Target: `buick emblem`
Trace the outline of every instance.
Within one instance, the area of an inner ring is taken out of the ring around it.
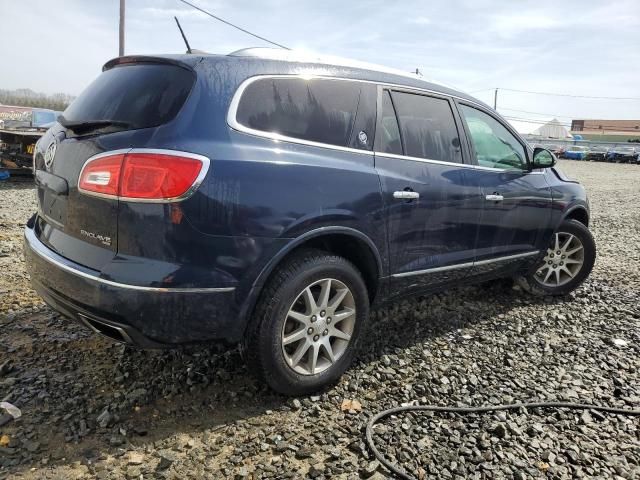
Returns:
[[[45,167],[48,169],[50,169],[53,163],[57,147],[57,143],[55,139],[49,144],[49,145],[46,150],[44,155],[44,159]]]

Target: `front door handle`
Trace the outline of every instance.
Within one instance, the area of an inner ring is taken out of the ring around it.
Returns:
[[[395,191],[392,196],[396,199],[418,199],[420,195],[418,192],[412,191]]]
[[[502,195],[496,194],[490,194],[485,197],[487,201],[494,201],[499,202],[504,200],[504,198]]]

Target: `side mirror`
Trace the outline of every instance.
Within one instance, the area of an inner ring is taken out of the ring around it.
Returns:
[[[556,164],[557,160],[554,154],[550,151],[544,148],[540,147],[534,148],[532,166],[533,169],[553,167]]]

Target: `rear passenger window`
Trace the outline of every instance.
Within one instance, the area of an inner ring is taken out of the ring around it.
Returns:
[[[236,115],[237,122],[249,128],[304,140],[340,146],[348,147],[360,94],[360,85],[356,82],[322,79],[282,78],[270,78],[255,81],[247,86],[240,100]]]
[[[395,154],[401,155],[403,153],[399,129],[396,116],[389,92],[384,90],[382,100],[382,109],[380,125],[377,135],[376,146],[376,150],[380,152]]]
[[[422,158],[457,163],[461,163],[462,159],[459,136],[449,101],[443,99],[408,93],[393,92],[393,101],[398,118],[404,146],[405,155]]]

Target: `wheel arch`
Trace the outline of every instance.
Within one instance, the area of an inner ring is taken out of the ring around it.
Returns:
[[[585,207],[580,205],[577,205],[567,210],[562,220],[569,220],[573,219],[578,221],[587,227],[589,226],[589,213]]]
[[[374,242],[366,235],[358,230],[347,227],[321,227],[305,233],[291,241],[274,256],[262,270],[254,282],[240,313],[240,318],[246,326],[264,287],[275,270],[289,255],[302,248],[314,248],[323,250],[343,256],[357,267],[362,275],[368,290],[370,302],[374,300],[379,293],[380,279],[383,275],[383,263],[378,249]]]

